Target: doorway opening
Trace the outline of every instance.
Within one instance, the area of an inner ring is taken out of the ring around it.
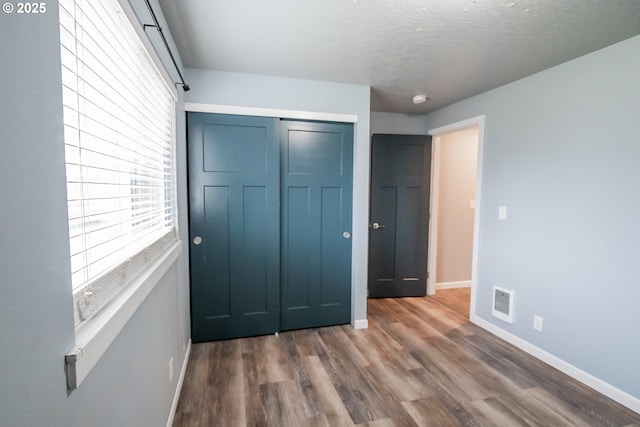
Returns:
[[[427,294],[468,318],[475,318],[475,293],[478,239],[479,210],[480,206],[482,152],[484,129],[484,117],[481,116],[429,131],[433,138],[433,161],[431,187],[429,234]]]

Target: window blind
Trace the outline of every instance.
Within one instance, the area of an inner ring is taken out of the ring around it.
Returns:
[[[60,0],[60,19],[63,107],[70,245],[75,322],[78,328],[90,319],[176,240],[175,225],[175,100],[172,89],[166,82],[150,56],[132,24],[117,0]]]

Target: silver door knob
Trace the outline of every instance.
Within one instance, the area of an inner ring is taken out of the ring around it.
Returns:
[[[343,232],[343,236],[345,239],[349,239],[350,237],[351,236],[349,231],[345,231]]]
[[[385,225],[381,224],[380,224],[376,222],[372,224],[372,228],[375,230],[377,230],[381,228],[385,228]]]
[[[202,238],[200,236],[196,236],[193,240],[193,243],[196,245],[200,245],[202,242]]]

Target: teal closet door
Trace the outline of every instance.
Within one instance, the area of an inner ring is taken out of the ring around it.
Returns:
[[[192,340],[196,342],[273,333],[279,330],[280,286],[279,268],[280,214],[279,204],[280,192],[278,119],[195,113],[188,113],[189,198]]]
[[[280,126],[281,152],[281,211],[282,215],[281,248],[282,257],[281,278],[281,330],[314,327],[350,322],[351,304],[351,251],[353,140],[353,125],[346,124],[282,121]]]

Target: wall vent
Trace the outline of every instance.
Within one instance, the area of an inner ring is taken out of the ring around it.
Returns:
[[[514,291],[505,289],[494,285],[493,292],[493,301],[492,312],[493,316],[508,323],[513,324],[514,314]]]

